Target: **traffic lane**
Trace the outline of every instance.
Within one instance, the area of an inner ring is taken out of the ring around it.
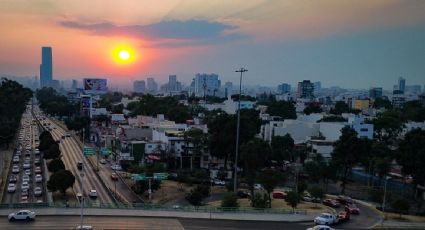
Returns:
[[[83,220],[83,225],[90,225],[97,229],[102,229],[106,230],[111,229],[146,230],[144,229],[160,230],[164,229],[175,230],[183,230],[184,228],[181,224],[178,219],[172,218],[156,218],[134,217],[115,217],[111,218],[106,216],[102,217],[98,216],[85,216]],[[6,217],[0,218],[0,229],[20,230],[25,229],[31,230],[52,229],[58,230],[67,229],[72,229],[79,225],[80,225],[80,216],[37,216],[35,221],[25,222],[9,222]]]
[[[311,223],[298,223],[282,222],[260,221],[248,221],[226,220],[216,220],[194,219],[179,219],[179,220],[183,227],[187,230],[212,230],[219,229],[224,230],[241,229],[248,230],[256,230],[260,229],[265,230],[280,230],[284,229],[297,230],[304,230],[314,225]]]
[[[380,221],[380,215],[370,207],[357,203],[356,204],[360,209],[360,214],[351,214],[350,216],[350,220],[344,223],[339,224],[335,225],[336,228],[349,229],[368,229],[375,224]],[[344,210],[344,206],[342,205],[341,207],[336,209],[338,213],[339,212]]]

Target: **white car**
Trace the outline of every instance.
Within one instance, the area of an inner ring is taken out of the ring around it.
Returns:
[[[83,226],[80,225],[74,228],[77,230],[92,230],[95,229],[91,226],[87,225],[81,225]]]
[[[42,195],[42,189],[40,187],[36,187],[34,190],[34,196],[36,196],[37,197]]]
[[[213,185],[217,185],[224,186],[226,185],[226,182],[222,180],[216,179],[215,179],[212,181]]]
[[[13,163],[19,163],[20,161],[19,155],[18,157],[17,155],[13,157]]]
[[[43,178],[41,174],[36,174],[35,179],[36,182],[39,183],[43,181]]]
[[[91,198],[97,198],[97,191],[95,190],[90,190],[89,195]]]
[[[31,174],[31,170],[30,169],[26,169],[25,171],[25,175],[26,175],[30,176]]]
[[[325,225],[316,225],[316,226],[306,229],[308,230],[335,230],[335,229]]]
[[[22,181],[21,190],[28,190],[29,188],[29,183],[27,182],[23,182]]]
[[[36,213],[32,211],[28,210],[21,210],[19,211],[14,213],[10,213],[8,216],[8,220],[10,221],[19,220],[34,220],[36,216]]]
[[[336,216],[332,214],[328,213],[322,213],[314,219],[314,223],[318,225],[331,225],[337,223],[338,221]]]
[[[25,162],[23,165],[23,168],[26,169],[30,169],[31,168],[31,164],[29,162]]]
[[[259,190],[263,190],[264,189],[262,185],[260,184],[254,184],[254,189]]]
[[[15,192],[16,190],[16,185],[12,183],[9,183],[8,186],[8,192],[11,193]]]
[[[122,167],[118,164],[115,164],[111,165],[111,167],[113,170],[120,171],[122,170]]]
[[[25,182],[29,182],[30,181],[30,177],[27,175],[23,175],[22,177],[22,181]]]
[[[19,173],[20,169],[18,165],[13,165],[12,172],[13,173]]]

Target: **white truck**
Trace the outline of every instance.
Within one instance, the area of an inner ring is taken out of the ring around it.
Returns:
[[[329,213],[322,213],[314,219],[314,223],[318,225],[330,225],[338,223],[338,219],[336,215]]]

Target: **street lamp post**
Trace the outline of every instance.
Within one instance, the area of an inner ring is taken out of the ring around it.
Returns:
[[[80,173],[80,177],[81,177],[80,181],[81,187],[80,185],[81,189],[81,202],[80,200],[81,205],[80,222],[80,229],[83,229],[83,214],[84,202],[84,198],[83,181],[84,173]],[[83,168],[81,169],[84,169],[84,165]]]
[[[382,210],[385,216],[385,210],[386,200],[386,196],[387,184],[388,178],[386,175],[385,179],[384,188],[383,203],[382,206]]]
[[[237,129],[235,153],[234,170],[234,191],[236,194],[237,190],[237,170],[238,166],[237,165],[239,149],[239,144],[240,126],[240,114],[241,96],[241,89],[242,79],[243,73],[248,71],[247,69],[241,68],[240,69],[235,71],[236,72],[240,72],[240,82],[239,93],[238,104],[237,123]]]

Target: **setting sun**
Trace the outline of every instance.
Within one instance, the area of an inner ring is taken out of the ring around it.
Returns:
[[[131,47],[124,45],[119,45],[115,47],[114,47],[112,51],[112,55],[115,62],[119,64],[129,64],[133,62],[135,58],[136,55],[134,49],[131,48]]]
[[[128,51],[127,50],[123,50],[119,52],[119,58],[122,60],[128,60],[130,57],[130,55]]]

